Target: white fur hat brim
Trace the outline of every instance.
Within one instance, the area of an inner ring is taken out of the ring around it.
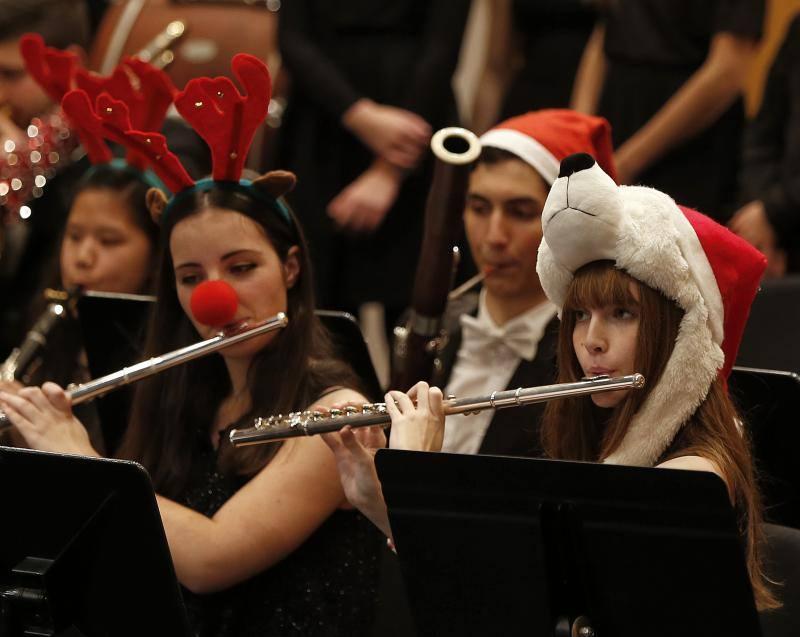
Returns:
[[[622,442],[605,461],[609,463],[648,466],[656,464],[678,432],[705,398],[725,359],[721,347],[723,336],[722,299],[710,264],[691,225],[672,199],[659,191],[641,187],[619,187],[596,164],[555,181],[547,199],[543,214],[544,239],[540,244],[537,271],[547,296],[561,309],[574,272],[585,264],[600,260],[609,260],[635,278],[672,299],[684,312],[673,352],[656,387],[652,388],[643,406],[634,417]]]

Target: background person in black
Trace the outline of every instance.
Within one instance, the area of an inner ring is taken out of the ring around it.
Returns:
[[[499,120],[542,108],[564,108],[569,105],[573,81],[583,50],[595,24],[601,0],[490,0],[488,7],[490,23],[487,60],[473,101],[472,129],[482,133]]]
[[[740,181],[740,207],[729,224],[732,230],[744,238],[768,257],[768,275],[781,276],[788,270],[795,272],[800,270],[800,14],[792,21],[781,47],[770,69],[760,110],[748,127],[744,140]]]
[[[457,121],[451,78],[457,59],[469,3],[464,0],[362,0],[336,4],[321,0],[293,0],[282,7],[279,37],[282,56],[291,76],[292,87],[281,135],[280,165],[296,173],[301,187],[288,198],[308,234],[322,307],[356,310],[364,302],[381,301],[387,309],[387,325],[392,325],[408,303],[421,232],[424,203],[429,183],[428,164],[423,159],[431,131]]]
[[[604,115],[612,126],[620,183],[640,183],[661,189],[686,205],[697,207],[718,220],[727,216],[734,202],[744,116],[741,93],[747,67],[761,33],[765,0],[619,0],[610,3],[605,27],[600,26],[592,36],[578,74],[572,104],[577,110]]]

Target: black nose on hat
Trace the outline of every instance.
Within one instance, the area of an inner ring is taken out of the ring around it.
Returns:
[[[577,153],[568,156],[561,161],[560,170],[558,177],[568,177],[577,172],[591,168],[596,163],[594,159],[591,155],[584,153]]]

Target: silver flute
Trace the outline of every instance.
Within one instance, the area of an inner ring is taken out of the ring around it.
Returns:
[[[275,442],[295,437],[315,435],[339,430],[346,425],[354,428],[379,425],[386,426],[391,422],[385,403],[368,403],[358,407],[346,407],[342,409],[331,409],[329,413],[306,411],[255,419],[253,427],[230,430],[230,441],[235,447]],[[444,414],[473,414],[484,410],[515,407],[552,400],[627,389],[638,389],[644,387],[646,378],[641,374],[636,373],[620,377],[598,376],[574,382],[494,392],[485,396],[459,399],[451,396],[444,401]]]
[[[289,323],[285,313],[280,312],[274,316],[230,335],[220,333],[211,338],[141,362],[112,373],[84,383],[68,387],[67,392],[73,405],[88,401],[123,386],[143,379],[170,368],[210,354],[238,343],[285,327]],[[0,431],[10,427],[11,423],[5,413],[0,412]]]

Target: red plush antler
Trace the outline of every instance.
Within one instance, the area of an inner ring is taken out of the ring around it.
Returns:
[[[195,184],[176,155],[168,149],[165,138],[161,133],[133,130],[131,126],[130,115],[125,103],[114,99],[104,92],[97,98],[96,111],[103,123],[103,130],[108,138],[124,146],[132,153],[144,158],[152,169],[172,192],[176,193]]]
[[[20,52],[29,73],[54,101],[59,102],[72,87],[72,83],[75,72],[79,65],[79,58],[74,52],[60,50],[45,46],[42,36],[38,34],[30,33],[22,36],[20,40]]]
[[[75,81],[77,88],[86,92],[91,103],[94,104],[101,93],[106,92],[127,103],[133,103],[136,99],[136,95],[127,72],[120,63],[114,70],[110,76],[102,76],[84,69],[79,69],[76,73]]]
[[[95,114],[88,96],[84,90],[72,90],[65,95],[61,103],[64,112],[77,130],[81,142],[86,150],[92,164],[106,163],[112,160],[113,156],[110,150],[104,141],[104,133],[102,122]]]
[[[176,96],[175,103],[178,110],[206,142],[212,153],[213,179],[220,181],[239,181],[245,159],[256,130],[265,119],[271,95],[271,82],[267,67],[260,59],[248,54],[237,54],[232,61],[232,70],[246,91],[246,96],[241,95],[231,80],[225,77],[209,78],[195,78],[188,83],[183,91]]]
[[[97,98],[96,108],[92,108],[88,93],[79,89],[68,92],[62,101],[62,107],[66,114],[82,129],[87,131],[87,138],[97,144],[105,137],[126,147],[132,155],[139,157],[148,164],[172,192],[177,192],[194,184],[194,180],[190,177],[176,156],[167,149],[165,137],[157,132],[132,131],[129,112],[124,102],[112,98],[105,92]],[[106,162],[112,158],[109,153]],[[91,158],[92,149],[88,149]]]
[[[167,111],[172,103],[177,92],[167,73],[137,58],[128,58],[125,62],[126,66],[131,69],[139,81],[139,94],[142,99],[141,103],[137,103],[135,111],[129,106],[133,127],[138,130],[161,130]]]
[[[86,91],[94,104],[101,93],[106,92],[116,99],[123,101],[127,105],[133,128],[139,130],[160,130],[167,111],[176,91],[171,81],[165,72],[137,58],[128,57],[119,65],[109,77],[98,76],[81,69],[76,72],[76,85]]]
[[[126,105],[130,121],[129,129],[148,131],[159,131],[175,93],[175,88],[166,73],[136,58],[126,58],[109,77],[101,77],[80,69],[76,73],[76,84],[87,93],[92,104],[96,104],[102,94],[107,94]],[[129,146],[126,162],[143,170],[148,163],[148,159]]]

